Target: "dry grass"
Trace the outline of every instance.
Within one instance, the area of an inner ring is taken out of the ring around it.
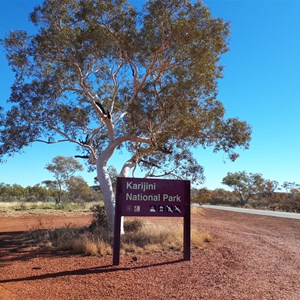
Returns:
[[[98,202],[74,203],[73,202],[63,203],[57,206],[54,202],[45,202],[41,201],[29,202],[23,201],[1,202],[0,200],[0,212],[4,213],[7,215],[54,215],[52,214],[58,215],[62,214],[69,213],[73,215],[78,214],[91,213],[91,207],[95,206]]]
[[[84,236],[81,236],[77,239],[73,240],[70,245],[70,249],[74,250],[77,253],[82,253],[86,255],[97,256],[97,255],[102,256],[108,255],[112,254],[112,250],[111,246],[104,241],[102,240],[96,240],[92,238],[87,235],[82,235]]]
[[[11,202],[0,202],[0,209],[4,211],[12,211],[10,210],[19,211],[27,210],[40,209],[52,209],[55,207],[55,203],[38,201],[39,202],[29,202],[13,201]]]
[[[213,240],[212,236],[207,232],[194,229],[192,229],[191,236],[191,243],[194,248],[199,249],[205,249],[208,243],[212,242]]]
[[[165,250],[175,250],[179,251],[182,246],[182,240],[175,231],[165,227],[149,222],[145,222],[144,226],[140,230],[132,232],[125,233],[122,237],[122,248],[123,252],[134,252],[134,253],[143,251],[150,252],[161,252]]]
[[[67,250],[71,250],[77,253],[81,253],[86,255],[97,256],[95,255],[103,256],[112,254],[111,239],[108,240],[103,238],[103,236],[98,236],[87,231],[77,232],[77,234],[71,229],[65,229],[67,230],[62,230],[60,234],[53,236],[52,240],[52,244],[56,247],[60,249]]]
[[[181,251],[183,248],[183,230],[181,226],[167,227],[156,224],[149,222],[145,222],[144,226],[140,230],[130,233],[126,233],[122,238],[122,248],[123,252],[130,252],[139,253],[144,251],[147,253],[170,251]],[[191,243],[194,248],[199,249],[203,249],[206,247],[207,243],[212,241],[212,237],[208,233],[193,229],[191,233]]]
[[[192,206],[191,209],[191,215],[194,216],[192,215],[197,216],[202,216],[204,215],[204,211],[202,207],[196,206]]]
[[[183,230],[182,226],[165,226],[147,221],[133,219],[126,222],[125,228],[129,229],[121,238],[121,254],[132,253],[161,253],[171,251],[183,251]],[[77,253],[81,253],[87,255],[96,255],[103,256],[112,254],[112,247],[113,235],[104,228],[99,227],[91,229],[69,228],[50,230],[39,230],[31,232],[31,238],[39,241],[40,245],[50,245],[65,250],[71,250]],[[191,244],[194,249],[204,249],[212,239],[209,233],[192,229],[191,236]]]

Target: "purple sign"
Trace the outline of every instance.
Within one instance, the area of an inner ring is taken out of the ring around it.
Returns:
[[[184,216],[186,202],[189,198],[189,181],[181,180],[150,179],[138,178],[122,178],[118,178],[117,191],[117,201],[119,201],[121,208],[121,215],[126,216],[158,216],[179,217]]]
[[[183,217],[183,228],[184,260],[190,260],[191,227],[190,204],[190,181],[184,180],[143,179],[141,178],[126,178],[118,177],[117,181],[115,217],[114,240],[113,253],[113,265],[119,265],[120,255],[120,240],[121,216],[148,216]]]

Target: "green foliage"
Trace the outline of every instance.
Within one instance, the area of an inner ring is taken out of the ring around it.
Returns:
[[[204,188],[196,189],[195,188],[191,190],[191,201],[192,203],[196,203],[201,204],[210,203],[211,198],[211,194],[209,190],[206,188]]]
[[[52,201],[52,196],[54,195],[54,191],[43,187],[38,184],[32,187],[29,186],[25,188],[17,184],[11,184],[13,185],[2,183],[0,183],[0,197],[1,201],[14,201],[18,200],[31,201],[46,201],[47,199],[51,199]]]
[[[67,197],[72,201],[85,201],[83,202],[93,201],[97,199],[95,198],[99,198],[99,193],[97,193],[91,188],[89,186],[85,180],[81,177],[73,176],[66,182],[67,188]]]
[[[259,193],[259,192],[263,187],[264,183],[264,179],[262,178],[261,174],[254,174],[252,173],[248,174],[244,171],[241,172],[229,173],[223,178],[222,183],[223,184],[228,186],[234,189],[235,192],[239,195],[240,199],[240,203],[242,206],[246,205],[250,198],[252,197],[252,198]]]
[[[212,191],[211,190],[210,197],[210,203],[214,205],[221,205],[236,206],[240,206],[240,200],[239,196],[235,193],[221,188],[219,188]]]
[[[38,30],[32,35],[22,30],[11,32],[4,40],[8,61],[16,75],[10,98],[13,107],[5,113],[0,131],[0,157],[11,155],[31,143],[37,141],[49,144],[59,142],[72,142],[80,147],[91,165],[98,160],[108,162],[100,155],[110,155],[124,145],[131,154],[132,165],[140,165],[149,176],[179,177],[192,180],[196,183],[203,181],[203,169],[193,157],[191,149],[198,146],[213,147],[214,151],[225,151],[233,161],[238,156],[234,148],[248,148],[250,139],[250,128],[246,123],[235,118],[226,119],[224,106],[217,98],[217,80],[222,77],[222,67],[219,63],[220,57],[228,49],[229,25],[221,19],[212,17],[207,7],[200,1],[161,0],[147,1],[142,12],[138,12],[126,1],[67,0],[59,1],[47,0],[37,6],[29,17]]]
[[[300,184],[294,183],[296,182],[290,182],[286,181],[282,184],[282,188],[288,193],[292,195],[292,198],[295,194],[299,194],[300,192]]]
[[[105,211],[105,207],[102,205],[96,205],[92,207],[91,210],[93,214],[93,220],[89,228],[93,231],[98,230],[107,230],[108,228],[108,221],[107,216]]]
[[[57,156],[52,159],[52,164],[48,164],[47,163],[46,168],[49,172],[53,173],[53,175],[57,181],[64,182],[68,180],[73,176],[75,172],[83,170],[83,166],[76,160],[72,157]]]
[[[75,172],[83,170],[83,166],[72,157],[57,156],[52,159],[52,164],[47,164],[46,169],[54,175],[55,181],[45,181],[44,183],[50,187],[56,189],[57,193],[57,197],[56,200],[57,204],[60,204],[64,190],[70,187],[71,191],[80,189],[79,184],[79,180],[81,185],[81,192],[84,184],[84,179],[79,179],[73,176]],[[77,183],[77,188],[76,186]]]
[[[10,184],[0,183],[0,195],[3,197],[23,197],[28,195],[27,190],[21,186],[17,184],[9,185]]]
[[[57,194],[56,186],[51,185],[52,182],[47,181],[46,187],[39,184],[32,186],[23,187],[17,184],[10,185],[4,183],[0,183],[0,201],[5,202],[21,201],[24,202],[52,202],[56,200]],[[67,183],[67,189],[64,193],[64,199],[66,204],[70,202],[75,202],[79,203],[87,202],[98,201],[101,196],[100,192],[96,192],[93,188],[89,187],[83,179],[79,177],[72,177]],[[59,204],[57,208],[61,207],[64,209],[65,205]]]
[[[204,181],[203,168],[192,155],[197,147],[211,147],[215,152],[224,151],[232,161],[238,157],[236,150],[249,147],[251,129],[247,123],[236,118],[226,118],[224,105],[217,99],[217,82],[222,76],[221,55],[228,50],[229,25],[220,18],[214,18],[203,1],[159,0],[146,1],[143,11],[139,12],[125,0],[66,0],[60,1],[46,0],[36,7],[29,18],[36,28],[33,35],[21,30],[11,32],[4,40],[7,59],[16,75],[11,91],[9,109],[0,120],[0,158],[14,154],[33,142],[42,142],[48,144],[66,142],[75,144],[82,153],[76,157],[86,158],[89,165],[96,167],[111,229],[114,221],[114,194],[107,167],[108,162],[114,153],[125,147],[130,156],[121,169],[126,176],[139,165],[146,176],[189,179],[196,185]],[[64,190],[61,179],[56,178],[52,183],[57,185],[57,203],[60,203]]]
[[[53,189],[48,188],[44,187],[40,184],[35,184],[37,185],[26,187],[27,192],[31,199],[37,201],[45,201],[48,199],[54,199],[56,195],[56,191]]]

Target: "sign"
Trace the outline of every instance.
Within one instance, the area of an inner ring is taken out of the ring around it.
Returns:
[[[118,177],[117,180],[115,218],[114,238],[113,257],[113,265],[119,265],[120,249],[120,239],[121,217],[124,216],[132,216],[179,217],[184,217],[183,228],[184,250],[184,260],[190,260],[191,219],[190,214],[190,181],[184,180],[147,179],[139,178],[128,178]]]
[[[120,178],[119,180],[117,201],[121,202],[121,212],[122,216],[151,216],[180,217],[184,216],[185,210],[185,205],[186,201],[189,196],[186,191],[187,184],[189,184],[189,181],[177,180],[152,179],[134,178]]]

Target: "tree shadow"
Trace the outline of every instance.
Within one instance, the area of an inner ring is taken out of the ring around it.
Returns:
[[[140,269],[144,269],[168,265],[176,264],[185,261],[182,259],[176,259],[178,260],[155,263],[144,265],[128,267],[121,267],[115,266],[111,264],[97,267],[89,268],[84,268],[68,271],[63,271],[38,275],[19,278],[12,279],[8,279],[0,280],[0,284],[24,281],[28,281],[41,280],[53,278],[57,278],[69,276],[81,276],[93,274],[100,274],[129,271]]]
[[[0,232],[0,261],[2,265],[9,264],[15,261],[26,261],[38,256],[43,258],[56,256],[63,257],[67,257],[76,255],[72,251],[61,250],[50,248],[40,248],[38,242],[34,241],[27,235],[27,231],[19,231],[17,232]],[[175,260],[136,266],[122,267],[109,264],[103,266],[88,268],[84,268],[68,271],[63,271],[19,278],[0,280],[0,284],[4,283],[24,281],[30,281],[39,280],[69,276],[77,276],[93,274],[97,274],[110,273],[122,271],[129,271],[139,269],[143,269],[179,263],[185,261],[182,259],[177,259]],[[76,254],[80,256],[82,255]]]
[[[62,257],[66,257],[70,255],[70,254],[75,255],[71,251],[61,250],[51,247],[42,247],[40,241],[36,241],[29,236],[27,231],[16,231],[14,232],[0,232],[0,261],[2,264],[5,263],[7,264],[16,261],[26,261],[36,257],[36,256],[43,257],[49,257],[54,255],[58,255]]]

